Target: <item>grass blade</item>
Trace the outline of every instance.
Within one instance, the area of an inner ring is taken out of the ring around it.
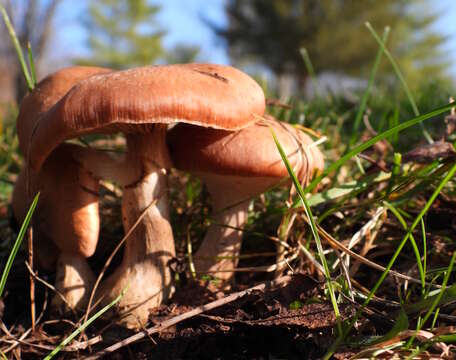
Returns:
[[[392,339],[402,331],[407,330],[409,327],[409,321],[408,317],[406,313],[402,308],[395,320],[394,325],[385,335],[380,338],[375,340],[373,344],[379,343]]]
[[[423,243],[423,269],[425,274],[426,274],[427,266],[427,240],[425,224],[423,219],[421,219],[421,227]]]
[[[34,198],[32,202],[25,218],[21,227],[18,235],[12,249],[7,261],[0,280],[0,297],[2,296],[6,283],[8,276],[15,258],[22,242],[31,219],[39,198],[40,192]]]
[[[439,303],[444,294],[449,278],[453,268],[454,263],[456,259],[456,253],[453,253],[451,260],[445,275],[442,283],[442,287],[439,293],[435,298],[426,314],[413,335],[409,340],[406,345],[407,348],[412,344],[417,334],[432,314]],[[413,354],[407,359],[412,359],[414,355]]]
[[[404,305],[404,309],[408,314],[412,314],[421,312],[427,309],[428,310],[440,292],[435,295],[428,296],[422,300],[418,301],[408,304]],[[454,284],[449,287],[447,287],[446,291],[443,295],[440,301],[439,305],[448,303],[456,301],[456,284]],[[445,268],[440,271],[445,271],[449,268]]]
[[[418,247],[414,238],[412,234],[410,234],[410,239],[415,254],[421,282],[422,282],[422,292],[424,295],[426,285],[425,282],[425,274],[423,265],[421,260],[421,256]],[[391,204],[386,201],[384,201],[384,205],[390,210],[400,223],[403,226],[404,230],[407,230],[407,225],[405,220],[396,208]]]
[[[425,114],[421,115],[402,123],[379,134],[354,148],[328,167],[323,173],[315,178],[305,189],[305,193],[312,191],[319,183],[326,176],[337,169],[354,156],[360,153],[373,145],[377,142],[395,133],[406,129],[423,121],[432,118],[449,110],[454,107],[454,103],[449,103]]]
[[[36,86],[37,82],[37,78],[35,68],[34,60],[31,45],[29,41],[27,45],[29,63],[31,74],[31,79],[33,83],[33,88]]]
[[[83,331],[93,322],[107,311],[119,301],[125,294],[128,288],[128,284],[117,297],[111,302],[101,309],[86,321],[73,332],[66,338],[50,353],[43,360],[48,360],[54,357],[58,353],[78,335]]]
[[[380,64],[384,49],[384,47],[380,46],[379,47],[373,66],[370,73],[366,90],[365,90],[361,100],[360,106],[356,115],[355,120],[353,126],[352,135],[350,139],[349,148],[356,142],[358,136],[358,132],[362,117],[366,108],[368,99],[370,94],[379,65]],[[382,38],[382,42],[386,43],[389,35],[390,29],[389,27],[385,27]]]
[[[14,46],[21,66],[22,71],[24,76],[29,90],[33,90],[34,86],[33,82],[26,64],[21,47],[14,29],[5,8],[0,4],[0,9],[4,22]]]
[[[394,153],[393,163],[393,167],[391,173],[391,177],[386,190],[385,196],[388,197],[391,193],[398,177],[400,174],[401,169],[402,157],[401,153]]]
[[[329,202],[347,195],[354,194],[365,190],[370,186],[383,182],[390,179],[391,175],[382,171],[377,174],[369,175],[365,176],[358,180],[352,181],[336,186],[332,187],[325,191],[314,194],[307,200],[310,207]],[[297,204],[293,206],[296,207]]]
[[[272,128],[270,129],[276,145],[289,174],[296,188],[301,201],[304,207],[305,211],[310,223],[312,233],[316,243],[318,252],[324,271],[330,297],[336,318],[339,334],[342,334],[342,329],[340,319],[340,313],[332,284],[330,271],[326,260],[321,242],[310,207],[305,197],[305,194],[289,162],[287,157]]]
[[[301,48],[300,51],[301,55],[303,59],[307,70],[311,79],[314,88],[315,94],[318,98],[319,94],[319,88],[314,69],[308,53],[306,48]]]
[[[416,117],[420,115],[418,108],[411,92],[396,62],[389,51],[385,46],[384,42],[378,35],[369,22],[366,22],[365,25],[371,33],[372,35],[379,45],[379,46],[383,48],[383,51],[390,62],[395,72],[405,91],[413,110]],[[420,123],[421,128],[424,136],[429,143],[433,143],[433,139],[427,131],[422,123]]]

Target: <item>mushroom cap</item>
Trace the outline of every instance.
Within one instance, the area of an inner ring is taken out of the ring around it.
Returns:
[[[265,101],[262,89],[252,78],[240,71],[228,66],[204,64],[181,64],[183,65],[153,66],[107,73],[93,76],[76,84],[66,95],[40,118],[33,131],[28,131],[29,137],[19,138],[25,147],[29,146],[30,164],[36,171],[41,165],[51,151],[64,140],[90,133],[107,133],[121,131],[127,133],[148,132],[148,126],[159,123],[166,124],[184,122],[196,125],[221,129],[239,129],[253,123],[256,119],[255,115],[262,115],[265,107]]]
[[[288,124],[277,121],[270,116],[236,132],[223,131],[214,129],[203,129],[187,124],[179,124],[168,131],[167,138],[172,160],[177,168],[186,171],[200,173],[207,173],[226,176],[283,178],[289,176],[271,133],[270,128],[274,131],[292,166],[301,180],[312,175],[315,170],[322,170],[323,162],[323,157],[317,147],[307,148],[313,142],[310,137]]]
[[[36,125],[47,111],[59,101],[76,83],[89,77],[95,74],[110,72],[112,70],[97,67],[75,66],[60,70],[46,77],[38,83],[33,91],[25,96],[21,103],[20,109],[17,121],[17,130],[21,152],[26,156],[30,143],[31,135]]]
[[[61,144],[46,160],[38,174],[31,174],[30,186],[32,194],[41,192],[37,208],[33,217],[34,231],[38,240],[36,244],[38,248],[39,259],[46,259],[40,261],[43,267],[49,267],[51,255],[47,253],[54,243],[61,250],[68,254],[73,253],[88,257],[94,253],[98,239],[100,226],[99,207],[99,187],[98,180],[74,160],[73,155],[75,151],[82,152],[84,148],[71,144]],[[29,198],[26,193],[26,172],[24,167],[16,182],[13,194],[12,206],[15,217],[20,221],[24,219],[30,203]]]
[[[26,166],[22,169],[15,184],[12,202],[12,206],[15,217],[21,223],[25,217],[30,203],[29,195],[41,191],[40,199],[33,220],[36,237],[39,241],[35,243],[38,261],[43,268],[53,269],[58,253],[57,248],[89,256],[94,252],[98,237],[99,230],[98,197],[82,189],[92,189],[97,193],[98,182],[79,166],[72,155],[79,147],[72,145],[63,144],[52,154],[41,172],[37,173],[28,172]],[[60,70],[48,76],[39,82],[33,91],[25,96],[22,102],[17,122],[17,128],[21,151],[26,156],[29,149],[29,140],[36,125],[40,119],[57,101],[61,99],[74,84],[95,74],[107,72],[112,70],[95,67],[76,66]],[[31,188],[27,192],[27,181]]]

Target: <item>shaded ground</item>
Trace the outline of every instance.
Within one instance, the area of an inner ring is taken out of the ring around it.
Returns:
[[[296,275],[285,285],[276,289],[268,289],[264,292],[255,291],[236,301],[229,303],[211,311],[182,322],[175,326],[104,357],[116,359],[131,358],[157,358],[164,359],[187,358],[214,358],[235,359],[258,358],[285,358],[314,359],[322,355],[332,340],[332,329],[335,323],[334,312],[328,303],[313,303],[320,289],[319,285],[306,276]],[[151,316],[152,325],[186,312],[198,306],[223,297],[223,293],[217,291],[209,284],[201,282],[189,282],[185,287],[180,289],[169,305],[156,310]],[[52,349],[60,339],[59,335],[70,330],[70,326],[62,322],[44,322],[37,329],[35,334],[28,336],[27,341],[19,346],[21,358],[28,359],[40,358],[47,353],[46,348]],[[74,351],[62,353],[63,358],[83,357],[90,353],[96,352],[134,333],[114,326],[104,321],[100,321],[86,333],[89,338],[95,338],[102,333],[102,340],[92,346],[91,350]],[[21,313],[16,306],[16,320],[20,318],[25,325],[28,321],[26,316],[27,311]],[[344,317],[353,313],[353,309],[344,306],[341,310]],[[14,308],[7,300],[13,296],[7,296],[6,300],[10,316]],[[18,334],[25,332],[23,326],[12,330]],[[8,321],[8,315],[3,319]],[[103,330],[104,325],[109,326]]]
[[[323,355],[334,339],[335,319],[333,309],[328,302],[321,276],[305,257],[301,256],[291,262],[284,272],[296,271],[293,280],[281,288],[256,291],[240,299],[190,319],[103,357],[109,359],[183,358],[262,359],[286,358],[295,359],[314,359]],[[0,317],[10,334],[1,328],[0,349],[16,346],[7,356],[25,359],[41,358],[52,350],[66,335],[70,334],[80,316],[52,314],[48,306],[53,294],[40,283],[36,282],[36,303],[37,315],[44,311],[34,335],[29,332],[30,319],[29,273],[25,265],[26,251],[24,248],[18,255],[7,283],[6,292],[0,304]],[[191,279],[185,258],[186,239],[189,232],[195,250],[204,232],[204,217],[210,212],[199,184],[176,176],[170,179],[172,190],[194,185],[196,200],[190,201],[171,192],[173,225],[178,253],[178,261],[173,266],[180,276],[177,292],[171,303],[156,310],[151,316],[149,327],[227,295],[209,282],[195,282]],[[335,358],[347,359],[365,345],[355,341],[386,334],[393,326],[400,308],[399,301],[403,283],[388,277],[354,330],[348,348],[340,348]],[[455,249],[454,239],[455,233],[454,216],[456,207],[455,194],[440,196],[427,214],[426,225],[428,248],[428,265],[430,269],[447,266],[449,258]],[[244,238],[243,254],[275,252],[275,244],[266,238],[275,236],[283,214],[278,210],[280,202],[271,205],[268,198],[255,201],[254,211],[255,222],[247,226]],[[97,320],[82,337],[59,354],[59,358],[84,358],[135,333],[116,327],[107,320]],[[102,196],[102,236],[97,252],[89,261],[95,272],[99,272],[105,260],[121,237],[122,229],[119,219],[119,197],[104,188]],[[354,250],[383,266],[387,263],[404,234],[402,227],[392,216],[384,219],[376,242],[368,246],[361,242]],[[373,214],[359,211],[359,206],[368,201],[367,197],[360,196],[347,205],[338,209],[345,218],[332,217],[322,222],[322,226],[337,239],[350,239]],[[379,272],[361,264],[352,277],[353,286],[359,293],[366,294],[378,278]],[[0,251],[0,257],[2,264],[10,252],[10,246],[16,235],[8,224],[7,205],[0,206],[0,236],[3,241]],[[237,287],[231,291],[243,290],[261,281],[270,280],[278,274],[251,271],[237,274]],[[395,265],[395,269],[414,278],[419,277],[413,250],[407,245]],[[306,223],[298,216],[287,241],[296,250],[298,239],[310,238]],[[453,301],[440,309],[441,318],[438,323],[439,327],[454,326],[456,309]],[[352,314],[362,301],[358,296],[353,303],[347,296],[340,308],[343,319]],[[274,264],[275,256],[241,260],[240,266],[258,266]],[[408,210],[412,217],[416,215],[430,194],[424,193]],[[420,287],[409,283],[408,303],[420,298]],[[53,285],[54,276],[40,271],[39,276]],[[119,253],[111,266],[111,270],[117,266],[123,254]],[[410,316],[410,330],[416,326],[415,318]],[[334,274],[335,280],[340,280],[343,274],[336,270]],[[332,264],[337,258],[333,252],[328,256]],[[14,344],[23,334],[28,334],[21,343]],[[432,348],[432,353],[439,357],[441,350]],[[326,210],[324,206],[315,210],[322,213]],[[313,255],[316,250],[310,246]]]

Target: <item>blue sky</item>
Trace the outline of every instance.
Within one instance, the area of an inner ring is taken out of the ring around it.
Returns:
[[[212,32],[200,19],[205,18],[222,26],[228,22],[223,11],[225,0],[164,0],[154,2],[162,6],[162,10],[158,16],[158,23],[168,32],[163,41],[166,47],[171,47],[177,43],[197,45],[201,48],[201,60],[217,63],[230,63],[223,43],[216,39]],[[73,57],[88,52],[85,43],[87,34],[79,22],[84,16],[86,10],[85,1],[63,2],[56,20],[57,26],[60,30],[56,35],[53,47],[57,50],[52,61],[60,65],[63,57],[68,62]],[[441,13],[441,17],[435,25],[436,29],[448,35],[449,39],[445,48],[449,58],[453,63],[451,70],[452,75],[456,78],[456,0],[439,0],[432,3],[433,9]],[[367,30],[365,36],[369,36]]]

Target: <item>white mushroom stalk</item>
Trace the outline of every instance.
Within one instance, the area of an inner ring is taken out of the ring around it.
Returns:
[[[129,231],[145,210],[146,212],[141,221],[133,231],[125,243],[124,254],[122,262],[112,275],[103,282],[100,293],[106,303],[117,297],[120,292],[127,287],[129,288],[123,297],[116,305],[117,312],[121,317],[120,322],[130,327],[141,327],[147,319],[150,309],[155,308],[171,296],[173,289],[172,276],[168,263],[175,255],[174,241],[169,219],[166,170],[169,166],[169,160],[166,146],[164,146],[166,125],[155,125],[152,133],[141,135],[127,135],[127,142],[128,150],[124,165],[119,167],[120,172],[124,172],[140,174],[133,182],[121,184],[124,185],[122,204],[122,220],[125,232]],[[121,173],[117,176],[111,173],[114,178],[122,178]]]
[[[175,250],[172,229],[169,222],[167,170],[171,165],[165,141],[167,125],[157,124],[148,127],[147,134],[127,134],[127,152],[121,156],[94,149],[89,156],[82,156],[77,160],[99,178],[116,181],[123,188],[122,211],[122,220],[125,234],[135,227],[125,242],[123,259],[119,267],[103,282],[96,296],[103,299],[103,303],[109,303],[127,288],[126,293],[114,307],[120,318],[119,323],[132,328],[141,328],[148,317],[149,310],[156,307],[171,296],[173,289],[172,276],[168,263],[175,255]],[[136,224],[140,216],[142,221]]]
[[[256,178],[253,184],[251,178],[245,178],[212,174],[194,174],[200,177],[207,188],[212,200],[212,216],[211,223],[201,244],[194,256],[195,268],[199,274],[207,273],[221,280],[223,286],[233,279],[233,272],[228,271],[235,269],[238,263],[242,242],[243,228],[248,218],[248,209],[253,197],[262,193],[266,189],[274,185],[276,181],[269,178]]]

